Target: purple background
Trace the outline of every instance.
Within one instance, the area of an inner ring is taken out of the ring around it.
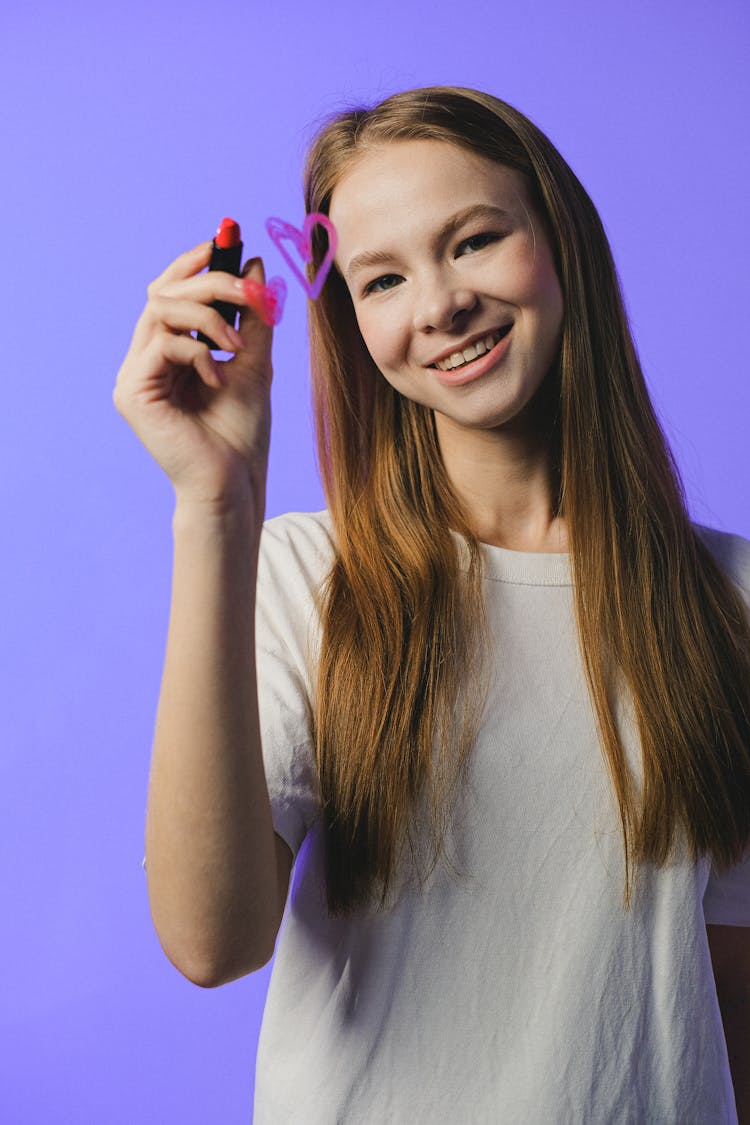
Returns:
[[[49,2],[5,6],[0,22],[3,368],[3,689],[0,791],[3,920],[0,941],[0,1121],[5,1125],[250,1122],[256,1045],[269,969],[216,991],[198,990],[170,967],[151,928],[141,856],[150,744],[167,625],[171,556],[171,487],[111,405],[113,384],[150,281],[179,253],[210,236],[224,214],[241,221],[246,248],[289,281],[289,301],[275,340],[274,422],[267,514],[322,507],[309,421],[304,296],[262,228],[267,215],[301,221],[301,159],[317,118],[351,100],[375,100],[399,89],[435,83],[484,87],[522,109],[551,136],[591,194],[609,231],[648,384],[682,469],[694,519],[750,537],[747,330],[749,235],[747,210],[750,12],[744,0],[659,0],[515,3],[465,0],[459,5],[337,0],[316,10],[296,5],[133,1],[119,6]]]

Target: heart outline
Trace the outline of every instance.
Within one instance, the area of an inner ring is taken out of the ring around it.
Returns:
[[[332,266],[338,239],[337,233],[333,224],[327,215],[319,212],[306,214],[302,230],[279,218],[269,217],[265,224],[269,236],[301,284],[310,299],[315,300],[319,295]],[[302,273],[282,242],[287,239],[292,242],[303,261],[309,264],[312,260],[312,229],[317,225],[322,225],[328,234],[328,247],[323,260],[312,282]]]

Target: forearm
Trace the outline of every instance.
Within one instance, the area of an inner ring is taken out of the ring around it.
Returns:
[[[255,667],[254,636],[255,586],[260,529],[246,513],[207,520],[177,507],[174,522],[174,571],[169,629],[151,765],[146,822],[147,878],[153,922],[166,953],[184,974],[199,983],[215,983],[261,966],[272,952],[277,889],[274,833],[261,752]]]

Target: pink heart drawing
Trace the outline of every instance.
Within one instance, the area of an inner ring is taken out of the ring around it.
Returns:
[[[330,219],[324,214],[316,212],[307,214],[301,231],[292,225],[281,219],[272,217],[266,220],[266,230],[274,243],[302,285],[309,298],[313,300],[317,299],[332,265],[337,245],[337,233]],[[322,225],[328,234],[328,246],[327,251],[313,281],[310,282],[282,243],[286,240],[291,241],[304,262],[309,263],[312,259],[312,248],[311,241],[312,229],[317,225]]]
[[[243,286],[248,303],[255,310],[266,325],[271,326],[277,325],[281,321],[287,290],[285,280],[279,277],[274,277],[265,285],[253,278],[243,277]]]

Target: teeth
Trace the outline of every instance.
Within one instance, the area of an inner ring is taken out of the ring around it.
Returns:
[[[489,335],[483,339],[476,341],[461,352],[457,351],[453,353],[446,359],[437,362],[435,366],[444,371],[451,370],[463,365],[490,350],[499,342],[501,335],[506,334],[504,331]]]

